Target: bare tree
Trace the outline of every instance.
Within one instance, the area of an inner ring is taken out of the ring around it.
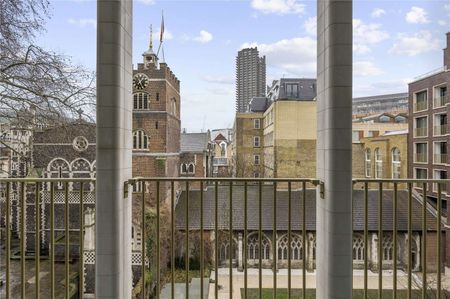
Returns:
[[[93,115],[95,99],[95,79],[94,74],[80,66],[74,65],[68,57],[45,49],[35,44],[34,37],[42,31],[46,20],[49,16],[49,5],[47,0],[2,0],[0,4],[0,118],[15,120],[15,126],[34,127],[38,124],[48,124],[63,123],[70,119],[84,115],[89,117]]]

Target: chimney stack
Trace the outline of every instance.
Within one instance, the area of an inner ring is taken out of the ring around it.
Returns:
[[[446,69],[450,69],[450,32],[447,32],[446,35],[446,48],[444,50],[444,67],[446,67]]]

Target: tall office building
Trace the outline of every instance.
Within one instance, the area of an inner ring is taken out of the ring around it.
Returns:
[[[241,113],[246,112],[250,100],[254,97],[264,97],[266,89],[266,69],[265,56],[259,57],[258,49],[256,48],[246,48],[238,52],[238,56],[236,58],[236,112]]]

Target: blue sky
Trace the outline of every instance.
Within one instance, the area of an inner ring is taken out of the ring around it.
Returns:
[[[181,81],[182,109],[182,127],[192,131],[228,127],[232,127],[235,104],[235,57],[239,48],[256,44],[267,60],[267,83],[282,77],[315,77],[315,20],[316,10],[315,1],[281,0],[215,1],[211,0],[183,1],[151,0],[134,0],[133,42],[134,64],[141,62],[141,55],[148,47],[149,26],[152,22],[155,36],[159,30],[163,9],[166,29],[164,47],[166,61]],[[354,7],[354,96],[364,96],[407,91],[407,82],[417,76],[442,66],[442,50],[445,46],[445,33],[450,31],[450,3],[445,1],[361,1],[355,0]],[[39,38],[38,42],[46,47],[71,56],[74,62],[95,70],[96,46],[96,2],[91,0],[52,0],[51,18],[46,25],[46,31]]]

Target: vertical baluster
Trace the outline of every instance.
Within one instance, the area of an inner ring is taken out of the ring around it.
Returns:
[[[277,295],[277,259],[278,261],[277,252],[277,247],[276,249],[277,241],[277,214],[277,184],[274,180],[273,185],[273,236],[272,240],[273,254],[273,299],[276,299]]]
[[[393,299],[397,299],[397,255],[398,257],[397,248],[397,221],[398,215],[397,211],[398,193],[398,187],[397,182],[394,182],[394,187],[393,208],[393,242],[394,246],[393,251],[393,259],[394,263],[393,266]]]
[[[219,253],[218,248],[219,244],[218,225],[219,220],[218,217],[218,181],[215,181],[215,192],[214,196],[215,200],[215,291],[215,299],[218,299],[218,255]]]
[[[186,294],[186,298],[189,298],[189,250],[190,252],[189,243],[189,181],[186,181],[186,197],[185,218],[185,228],[186,226],[185,233],[185,242],[186,246],[185,259],[186,277],[185,284]]]
[[[288,244],[292,244],[292,237],[291,233],[292,229],[292,208],[291,185],[291,181],[289,181],[288,184]],[[288,299],[291,299],[291,281],[292,277],[291,276],[291,269],[292,250],[293,249],[289,248],[288,253]]]
[[[427,183],[423,183],[423,206],[422,213],[423,211],[422,220],[422,255],[421,253],[422,261],[422,298],[424,299],[428,296],[426,295],[427,291],[427,267],[426,263],[427,247],[427,212]]]
[[[6,245],[6,249],[5,247],[6,253],[6,288],[5,290],[6,298],[10,298],[10,255],[11,233],[11,227],[10,223],[11,211],[10,203],[11,205],[10,198],[10,182],[7,182],[6,185]]]
[[[437,226],[437,275],[436,298],[441,299],[441,273],[442,269],[441,250],[441,233],[442,235],[441,220],[442,207],[441,196],[441,185],[442,184],[438,183],[438,191],[437,212],[437,218],[436,222]]]
[[[230,295],[230,299],[233,299],[233,282],[232,265],[233,267],[232,259],[234,250],[233,247],[233,223],[232,225],[233,219],[233,195],[232,197],[233,187],[232,189],[233,184],[231,180],[230,182],[229,189],[229,202],[230,200],[229,209],[229,242],[230,254],[229,275],[229,281]]]
[[[306,183],[304,180],[302,183],[302,298],[305,299],[306,297]]]
[[[364,299],[368,299],[368,203],[368,184],[366,181],[364,184]]]
[[[248,226],[247,228],[248,222],[248,198],[247,185],[247,181],[245,181],[244,184],[244,243],[244,294],[244,299],[248,298],[247,286],[248,282],[248,270],[247,272],[248,263],[247,265],[248,253],[247,245],[248,239]]]
[[[160,181],[158,181],[160,180],[156,181],[156,250],[157,248],[156,257],[156,298],[159,299],[160,297]]]
[[[39,182],[36,182],[35,187],[35,289],[36,287],[35,292],[36,299],[40,298],[40,186]]]
[[[25,265],[25,212],[26,208],[25,189],[25,182],[21,182],[20,186],[21,186],[20,192],[21,200],[21,205],[20,226],[20,233],[21,239],[20,239],[21,261],[21,298],[26,298],[26,291],[25,286],[26,288],[25,275],[26,268]]]
[[[144,181],[135,181],[136,186],[141,186],[142,190],[141,191],[141,211],[142,209],[141,216],[141,252],[141,271],[142,291],[141,293],[142,299],[146,298],[145,292],[146,293],[145,277],[146,269],[145,263],[146,253],[146,232],[145,234],[146,228],[146,222],[145,207],[146,209],[145,202],[145,188],[146,182]]]
[[[262,297],[262,182],[263,181],[259,180],[259,216],[258,237],[258,241],[259,265],[259,269],[258,267],[259,273],[259,298],[261,299]]]
[[[174,185],[174,181],[171,181],[171,242],[171,293],[171,298],[174,299],[175,297],[174,277],[175,267],[175,250],[174,246],[175,228],[175,214],[174,216],[175,210],[175,196],[174,194],[175,190]]]
[[[200,274],[201,272],[200,277],[201,278],[200,283],[200,299],[204,299],[203,288],[204,288],[203,284],[204,276],[204,245],[203,224],[203,181],[200,181]]]
[[[80,199],[79,210],[80,208],[79,214],[80,212],[80,231],[79,235],[80,241],[80,248],[79,269],[79,299],[83,299],[84,295],[84,184],[82,180],[80,183],[80,196],[79,194]]]
[[[65,298],[68,299],[70,298],[70,267],[69,260],[70,250],[70,246],[69,217],[69,189],[68,191],[69,185],[67,181],[66,181],[64,185],[65,194],[64,192],[65,200],[65,254]]]
[[[410,299],[412,298],[412,291],[411,293],[412,285],[412,184],[408,182],[408,281],[407,294],[407,298]]]
[[[55,249],[54,225],[54,182],[51,182],[50,185],[50,242],[49,246],[50,256],[50,296],[52,299],[55,298],[55,267],[54,269],[55,261],[54,247]]]
[[[378,298],[380,299],[383,297],[382,293],[383,287],[383,282],[382,278],[383,278],[382,274],[383,270],[383,227],[382,223],[383,217],[383,185],[381,181],[379,184],[379,189],[378,212]]]

